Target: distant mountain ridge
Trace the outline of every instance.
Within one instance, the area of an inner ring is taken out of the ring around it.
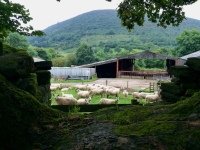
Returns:
[[[106,43],[121,42],[121,43],[129,41],[135,43],[130,47],[135,48],[140,48],[138,44],[148,44],[147,48],[152,45],[162,47],[172,47],[176,45],[175,38],[182,32],[186,29],[189,30],[193,28],[200,30],[200,21],[195,19],[188,18],[181,23],[179,27],[174,27],[170,26],[165,29],[157,26],[146,19],[144,26],[140,27],[135,25],[135,29],[130,32],[129,33],[125,27],[121,26],[121,22],[117,15],[117,10],[113,10],[107,9],[109,10],[96,10],[88,12],[62,22],[53,25],[43,30],[47,34],[42,37],[34,37],[28,38],[29,42],[33,45],[41,47],[52,47],[57,50],[61,50],[70,51],[75,49],[83,42],[92,46],[97,47],[101,47],[103,42],[105,48]],[[137,45],[136,47],[133,45]]]

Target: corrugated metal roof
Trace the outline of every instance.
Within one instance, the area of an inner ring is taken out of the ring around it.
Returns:
[[[199,51],[192,53],[181,57],[179,58],[186,59],[186,60],[191,57],[195,57],[200,58],[200,49]]]
[[[75,66],[79,68],[90,67],[97,66],[110,63],[115,62],[116,62],[116,58],[112,59],[106,60],[105,61],[101,61],[89,64],[88,64],[77,66]]]
[[[79,68],[86,67],[92,67],[96,66],[110,63],[115,62],[116,62],[117,59],[133,59],[137,58],[142,59],[165,59],[163,60],[167,59],[176,60],[177,58],[170,56],[160,54],[147,51],[142,52],[138,53],[137,53],[124,56],[119,57],[112,59],[107,60],[93,63],[89,64],[88,64],[77,66],[75,66]]]
[[[36,62],[45,61],[45,60],[38,58],[34,58],[33,56],[34,62]]]

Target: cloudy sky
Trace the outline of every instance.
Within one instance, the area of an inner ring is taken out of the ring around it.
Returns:
[[[30,16],[34,19],[29,23],[35,28],[33,29],[42,30],[52,25],[74,17],[80,14],[94,10],[103,9],[116,9],[118,5],[122,0],[112,0],[112,2],[108,2],[104,0],[61,0],[61,2],[57,2],[56,0],[12,0],[13,3],[19,3],[25,6],[25,8],[29,9],[31,15]],[[184,9],[186,16],[187,17],[200,20],[200,0],[193,4],[194,5],[185,6]]]

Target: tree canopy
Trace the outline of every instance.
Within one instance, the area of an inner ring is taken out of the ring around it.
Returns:
[[[29,45],[29,43],[26,37],[19,34],[20,33],[14,32],[16,33],[10,33],[7,40],[6,39],[6,43],[16,48],[20,48],[26,50],[28,49]]]
[[[23,26],[22,23],[25,24],[26,24],[33,19],[28,15],[30,15],[29,10],[25,9],[26,8],[22,5],[17,3],[12,3],[12,1],[8,0],[0,0],[0,37],[0,41],[4,40],[8,35],[8,32],[17,32],[22,35],[28,36],[37,35],[43,35],[43,32],[38,30],[34,30],[32,26],[31,25],[27,26]]]
[[[76,51],[75,56],[76,54],[76,61],[77,65],[81,65],[95,62],[96,59],[94,55],[94,50],[93,52],[92,47],[85,44],[81,44]]]
[[[199,31],[195,29],[190,29],[192,30],[186,30],[181,33],[176,39],[176,41],[178,45],[177,49],[176,47],[176,51],[178,54],[176,55],[181,56],[183,56],[197,51],[200,50],[200,33]]]
[[[136,24],[142,27],[145,21],[145,16],[146,14],[149,20],[150,21],[154,23],[157,23],[157,25],[165,28],[170,25],[177,26],[185,19],[185,13],[183,10],[183,6],[185,5],[189,5],[194,3],[199,0],[149,0],[124,0],[119,4],[118,9],[118,16],[121,20],[123,26],[125,26],[129,30],[134,29],[134,25]],[[113,0],[105,0],[110,2]]]

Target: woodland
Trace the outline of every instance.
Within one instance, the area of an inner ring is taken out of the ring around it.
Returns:
[[[18,33],[11,33],[8,37],[7,43],[15,47],[16,47],[18,43],[18,48],[23,48],[27,49],[28,53],[34,57],[38,57],[43,59],[52,61],[54,67],[69,67],[72,65],[78,65],[91,63],[110,59],[126,55],[144,51],[148,51],[176,57],[180,57],[194,52],[200,50],[200,45],[198,41],[200,40],[200,21],[195,19],[187,18],[178,26],[173,26],[171,25],[166,28],[163,28],[149,21],[146,15],[145,19],[146,21],[143,26],[135,26],[134,30],[128,32],[127,29],[120,24],[120,20],[117,16],[117,10],[97,10],[82,14],[71,19],[53,25],[44,30],[45,35],[41,37],[33,36],[35,37],[27,37],[28,40],[18,35],[18,41],[22,41],[20,47],[20,42],[15,43],[16,35]],[[165,68],[165,62],[161,60],[136,60],[136,69],[153,68],[158,68],[162,69]],[[28,47],[24,48],[24,43]]]

